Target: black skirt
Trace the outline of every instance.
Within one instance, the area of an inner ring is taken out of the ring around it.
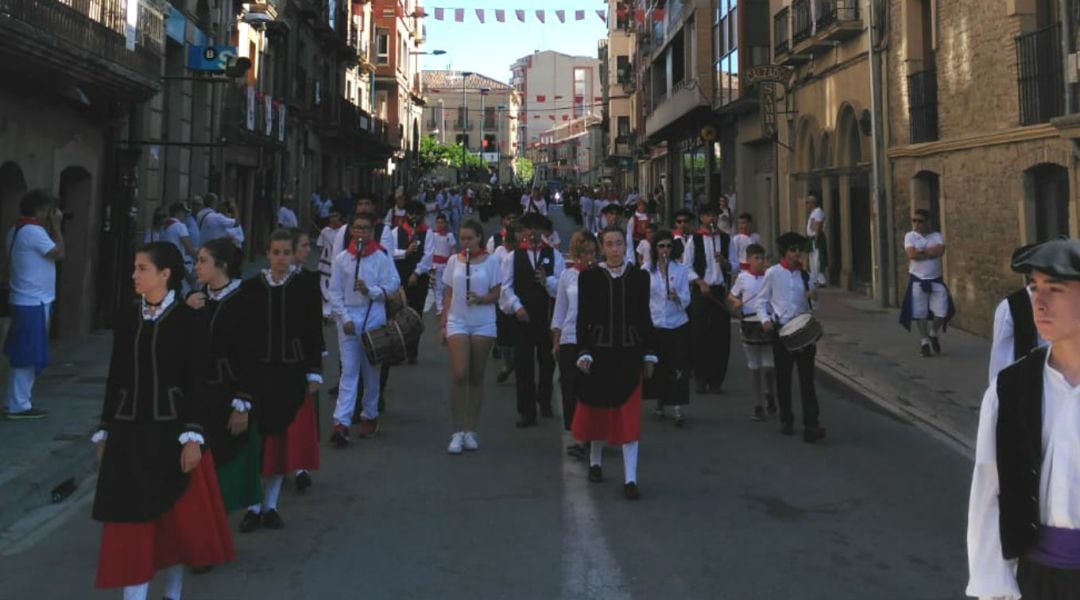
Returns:
[[[228,422],[233,412],[232,402],[234,398],[229,386],[216,383],[207,383],[205,389],[208,402],[205,424],[207,443],[213,451],[215,463],[219,468],[231,462],[248,444],[248,430],[239,435],[232,435],[228,430]],[[257,418],[255,414],[250,414],[248,418]]]
[[[690,337],[690,329],[688,324],[674,329],[657,328],[654,330],[656,343],[656,352],[658,360],[653,376],[644,382],[643,396],[644,400],[658,400],[663,406],[679,406],[689,404],[689,368],[688,364]]]
[[[1017,579],[1023,600],[1075,600],[1080,599],[1080,570],[1062,569],[1047,566],[1025,559],[1021,559],[1018,564]]]
[[[301,363],[285,364],[260,363],[258,367],[258,380],[256,394],[258,410],[256,412],[261,432],[267,435],[276,435],[284,432],[292,422],[306,397],[307,391],[307,369]]]
[[[188,487],[188,475],[181,472],[180,463],[181,445],[178,440],[183,428],[178,421],[145,423],[114,422],[110,426],[99,473],[93,509],[93,518],[99,521],[133,523],[153,521],[168,510]]]

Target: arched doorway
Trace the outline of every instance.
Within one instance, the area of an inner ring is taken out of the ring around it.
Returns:
[[[69,166],[60,173],[58,202],[65,215],[62,229],[65,240],[65,260],[57,262],[57,301],[54,305],[52,336],[68,338],[79,333],[79,323],[89,323],[93,308],[92,303],[85,298],[83,292],[92,288],[91,252],[89,246],[89,237],[93,220],[91,214],[93,183],[91,172],[80,166]]]
[[[872,238],[872,218],[869,170],[860,164],[863,162],[863,138],[852,106],[846,106],[841,113],[838,123],[837,145],[839,162],[842,166],[847,167],[847,225],[846,229],[849,252],[844,252],[844,256],[850,256],[850,274],[849,289],[868,295],[872,289],[874,256]]]

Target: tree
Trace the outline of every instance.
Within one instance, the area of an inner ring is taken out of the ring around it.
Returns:
[[[514,159],[514,171],[517,179],[521,182],[528,184],[532,181],[534,174],[534,169],[533,162],[528,158],[523,156],[519,156]]]
[[[429,172],[441,166],[447,166],[458,169],[465,169],[467,178],[471,173],[481,172],[486,173],[487,167],[482,157],[467,151],[463,151],[461,146],[441,144],[435,136],[424,136],[421,140],[419,154],[420,169],[424,172]]]

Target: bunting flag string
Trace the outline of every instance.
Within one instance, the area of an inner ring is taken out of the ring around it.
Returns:
[[[581,22],[586,20],[587,11],[578,9],[572,11],[572,15],[566,14],[571,11],[563,10],[536,9],[531,11],[535,17],[535,21],[544,24],[548,23],[548,12],[553,13],[560,24],[566,24],[570,15],[575,22]],[[449,21],[447,12],[452,12],[453,21],[457,23],[465,23],[466,9],[453,7],[436,7],[423,10],[422,17],[432,16],[437,21]],[[488,12],[493,12],[494,21],[498,23],[506,23],[507,10],[503,9],[489,9],[479,8],[474,10],[477,22],[481,24],[488,24]],[[514,9],[514,15],[519,23],[526,23],[529,10],[521,9]],[[607,10],[595,10],[596,15],[602,22],[607,23]],[[645,10],[634,10],[634,18],[642,22],[645,20]],[[663,20],[663,9],[653,10],[653,20]],[[619,8],[619,18],[625,18],[626,8]]]

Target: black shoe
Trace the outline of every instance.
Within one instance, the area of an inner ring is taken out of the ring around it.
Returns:
[[[14,413],[10,412],[4,412],[4,418],[8,420],[37,420],[46,418],[48,415],[48,411],[36,408],[32,408],[25,411],[17,412]]]
[[[295,481],[295,488],[297,493],[304,493],[312,484],[312,480],[310,474],[305,471],[297,474]]]
[[[262,521],[260,513],[258,513],[248,510],[244,516],[239,526],[239,533],[249,533],[261,527]]]
[[[284,523],[278,512],[272,509],[265,512],[262,516],[262,526],[268,529],[277,530],[283,528]]]
[[[814,443],[826,437],[826,429],[821,427],[808,427],[804,429],[803,439],[806,443]]]
[[[536,417],[531,417],[527,418],[521,418],[515,423],[515,427],[519,429],[523,429],[535,426],[537,425],[537,421]]]
[[[640,498],[640,493],[636,482],[629,482],[624,484],[624,497],[629,500],[636,500]]]
[[[765,410],[762,406],[758,405],[754,407],[753,412],[751,418],[754,421],[765,421],[767,418]]]
[[[596,483],[603,482],[602,469],[600,465],[590,465],[588,473],[588,481]]]
[[[509,370],[503,369],[505,370],[500,370],[498,374],[496,379],[497,383],[501,384],[506,382],[511,374],[513,373],[513,370]]]
[[[587,453],[587,449],[585,445],[576,443],[567,447],[566,451],[569,456],[578,460],[582,460],[586,457]]]
[[[794,435],[794,429],[793,424],[789,423],[784,423],[781,428],[780,433],[786,436],[790,436]]]
[[[941,354],[941,347],[939,338],[936,336],[931,336],[930,339],[930,343],[933,350],[935,354]]]
[[[340,424],[335,426],[329,441],[332,446],[336,448],[341,449],[348,447],[350,443],[348,428]]]
[[[701,383],[696,386],[696,390],[695,390],[697,394],[701,394],[703,395],[709,393],[709,385]]]
[[[920,351],[922,357],[931,357],[932,353],[931,346],[928,344],[922,344]]]

